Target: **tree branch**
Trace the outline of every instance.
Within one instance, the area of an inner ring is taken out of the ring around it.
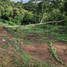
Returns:
[[[36,25],[40,25],[44,24],[53,23],[65,21],[66,19],[59,21],[53,21],[42,23],[37,23]],[[7,28],[19,27],[24,27],[24,25],[21,25],[19,26],[4,26]],[[33,26],[36,24],[28,24],[30,25],[25,25],[26,26]]]

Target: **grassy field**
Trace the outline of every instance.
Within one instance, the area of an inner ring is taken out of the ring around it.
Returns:
[[[57,26],[47,25],[49,26],[45,25],[38,25],[38,27],[37,25],[35,29],[35,26],[31,26],[19,28],[8,29],[8,31],[13,32],[13,34],[14,34],[23,38],[24,36],[28,36],[28,35],[32,36],[33,35],[38,37],[36,38],[41,37],[41,39],[46,39],[42,36],[49,36],[45,38],[47,38],[51,37],[55,39],[50,39],[52,40],[57,39],[55,40],[60,41],[67,42],[67,36],[66,38],[67,35],[64,31],[63,33],[64,27],[62,26]],[[34,36],[33,39],[35,39]],[[14,30],[16,31],[13,31]]]

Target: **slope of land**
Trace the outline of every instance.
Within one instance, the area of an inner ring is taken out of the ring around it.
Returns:
[[[23,40],[21,41],[20,42],[18,38],[17,40],[17,38],[21,37],[19,36],[16,38],[13,36],[15,35],[13,35],[7,31],[2,27],[0,27],[0,67],[31,67],[32,64],[32,67],[37,67],[35,66],[39,67],[52,67],[49,65],[53,65],[53,67],[55,66],[60,67],[66,67],[67,63],[67,57],[66,59],[67,55],[67,43],[63,42],[58,41],[60,42],[55,42],[51,43],[53,44],[51,47],[49,42],[42,43],[44,44],[39,44],[41,41],[40,39],[42,38],[40,36],[38,40],[37,41],[37,43],[35,39],[34,38],[32,43],[31,38],[32,37],[36,37],[39,35],[37,34],[33,36],[33,33],[30,37],[30,35],[27,36],[27,34],[25,38],[24,36],[24,42],[23,44]],[[57,57],[58,59],[60,60],[59,62],[56,58],[56,56],[53,55],[55,54],[51,52],[51,51],[55,50],[51,48],[57,48],[55,49]],[[30,42],[31,44],[27,45],[29,44],[24,44],[26,42],[26,39],[30,40]],[[27,58],[28,55],[28,57],[32,56],[38,60],[33,59],[31,59],[31,60]],[[43,63],[45,64],[41,64],[41,66],[39,65],[41,60],[42,62],[46,62],[48,64]],[[50,37],[47,38],[49,39],[45,39],[43,40],[47,40],[46,41],[50,39]],[[43,36],[45,38],[48,36]],[[27,54],[23,56],[22,54]],[[27,66],[25,66],[26,63]],[[39,60],[40,60],[40,61],[36,61]],[[35,63],[37,62],[37,64]],[[38,46],[37,44],[38,43]]]

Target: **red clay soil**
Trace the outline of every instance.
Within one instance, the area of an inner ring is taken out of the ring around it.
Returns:
[[[60,60],[61,60],[65,63],[67,64],[67,44],[62,42],[54,42],[53,44],[56,49],[56,52]]]
[[[50,65],[54,65],[58,67],[66,67],[66,66],[55,60],[53,61],[49,60],[50,55],[48,43],[44,43],[44,44],[37,46],[32,47],[31,45],[25,46],[22,44],[19,45],[19,48],[24,50],[25,51],[29,53],[26,55],[30,56],[33,56],[35,58],[47,63]],[[59,42],[54,42],[53,44],[55,48],[56,46],[56,52],[60,60],[63,60],[63,62],[67,63],[67,45],[66,47],[67,43]],[[13,38],[11,34],[10,33],[5,31],[6,30],[2,28],[1,30],[0,28],[0,34],[3,34],[0,36],[5,35],[6,35],[7,38]],[[31,44],[34,45],[34,44],[35,43]]]
[[[3,41],[3,39],[5,40],[4,38],[10,38],[10,39],[13,38],[12,35],[3,28],[0,29],[0,66],[2,63],[4,66],[1,66],[2,67],[5,67],[8,66],[8,67],[12,67],[11,63],[13,62],[13,59],[18,58],[21,60],[22,58],[18,55],[16,53],[14,53],[14,48],[11,45],[9,45],[9,48],[5,49],[2,48],[3,45],[7,45],[8,43],[7,41]],[[10,54],[8,55],[8,54]],[[5,66],[5,65],[7,65]],[[3,38],[3,39],[2,38]],[[3,58],[4,57],[4,58]],[[9,65],[9,66],[8,66]]]
[[[14,37],[2,27],[0,27],[1,28],[0,31],[0,38],[3,37],[1,38],[6,37],[12,39]]]
[[[55,65],[53,66],[62,67],[60,66],[65,67],[66,67],[66,66],[57,61],[56,60],[52,61],[48,59],[50,56],[49,48],[48,43],[45,43],[39,46],[36,46],[32,47],[29,45],[30,46],[25,46],[21,45],[19,46],[21,50],[22,49],[30,54],[26,54],[29,56],[32,56],[37,59],[47,63],[50,65]],[[61,60],[65,58],[63,57],[66,57],[65,53],[62,57],[61,56],[59,53],[60,51],[58,49],[57,54],[58,54],[60,55],[57,55],[62,58]],[[64,60],[64,62],[67,62],[67,60]],[[55,44],[54,42],[53,44]],[[59,45],[59,44],[58,43],[58,45]],[[60,47],[59,46],[59,48],[60,48]],[[63,51],[62,52],[63,54]]]
[[[2,43],[3,44],[7,44],[9,42],[5,41],[3,41],[3,38],[5,40],[5,38],[13,39],[12,38],[14,37],[2,27],[0,27],[0,44]],[[0,47],[2,47],[2,45],[0,45]]]
[[[20,49],[26,50],[24,51],[29,52],[29,56],[33,56],[38,59],[41,59],[43,61],[48,62],[47,58],[49,57],[50,53],[48,51],[48,47],[47,42],[45,45],[34,47],[29,46],[31,45],[27,46],[21,46],[20,44],[19,48],[20,46]],[[47,48],[44,48],[45,47]]]

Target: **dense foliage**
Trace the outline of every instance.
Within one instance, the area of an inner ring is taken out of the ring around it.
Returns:
[[[22,0],[20,1],[22,2],[14,2],[10,0],[7,0],[3,1],[5,0],[0,0],[0,22],[1,22],[12,25],[17,25],[28,24],[35,23],[36,20],[36,23],[43,23],[49,21],[55,21],[53,20],[58,21],[66,19],[67,15],[67,8],[66,10],[67,6],[67,1],[65,0],[58,0],[60,1],[56,0],[52,0],[54,1],[50,0],[50,1],[47,0],[43,1],[45,0],[40,0],[42,1],[38,0],[31,0],[28,2],[23,4],[22,1]],[[67,20],[64,21],[60,23],[57,24],[63,25],[66,30],[67,28]],[[37,1],[41,1],[39,2]]]
[[[57,22],[58,20],[63,20],[63,19],[66,19],[66,14],[67,14],[67,11],[66,11],[66,5],[67,4],[66,1],[62,1],[62,0],[60,0],[58,1],[58,0],[53,0],[53,1],[51,0],[49,1],[48,0],[45,0],[45,3],[44,0],[41,1],[40,0],[30,0],[28,3],[23,4],[24,5],[24,9],[30,11],[35,14],[36,11],[36,19],[37,19],[37,23],[39,19],[39,23],[41,21],[42,18],[43,17],[43,21],[42,22],[45,22],[45,21],[54,21],[55,19]],[[62,23],[59,23],[63,25],[66,23],[66,21],[64,23],[62,22]],[[35,1],[37,1],[37,3],[35,3]],[[44,13],[44,17],[43,17],[43,13]],[[40,1],[39,3],[38,1]],[[34,2],[34,3],[33,2]]]
[[[21,6],[17,6],[20,4],[16,3],[15,2],[14,5],[12,3],[8,4],[3,3],[5,2],[0,2],[0,19],[1,17],[0,21],[1,23],[1,21],[7,24],[13,25],[17,25],[15,24],[20,25],[24,23],[25,22],[23,21],[28,22],[32,21],[33,15],[32,13],[26,10],[24,10]],[[15,6],[15,4],[16,4],[18,5]]]

